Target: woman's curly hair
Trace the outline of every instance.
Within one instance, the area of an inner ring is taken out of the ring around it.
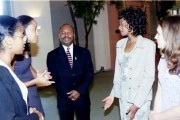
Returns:
[[[145,13],[139,8],[138,8],[129,7],[125,9],[120,12],[118,18],[120,19],[124,18],[129,25],[129,31],[133,30],[133,33],[132,34],[136,36],[139,35],[147,34],[146,33],[146,27],[147,21]]]
[[[160,20],[159,25],[161,26],[164,40],[166,41],[166,45],[164,49],[162,51],[164,54],[166,58],[167,64],[168,69],[169,67],[169,73],[171,74],[175,74],[179,75],[180,73],[180,16],[176,15],[178,16],[168,16]]]

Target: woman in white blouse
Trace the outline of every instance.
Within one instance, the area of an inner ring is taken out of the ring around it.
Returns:
[[[159,70],[158,76],[159,80],[158,83],[158,87],[155,99],[154,108],[152,112],[150,113],[149,118],[151,120],[180,120],[180,16],[168,16],[161,20],[157,28],[157,33],[155,37],[156,41],[157,39],[158,46],[162,51],[162,56],[158,65],[158,72]]]

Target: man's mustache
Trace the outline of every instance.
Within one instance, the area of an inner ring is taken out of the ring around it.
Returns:
[[[73,39],[70,37],[64,37],[61,39]]]

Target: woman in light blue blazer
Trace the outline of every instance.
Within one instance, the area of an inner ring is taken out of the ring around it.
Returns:
[[[124,10],[119,14],[119,29],[120,33],[123,37],[126,36],[128,37],[122,39],[117,42],[116,49],[116,59],[114,79],[114,84],[112,89],[110,95],[103,100],[104,102],[105,100],[104,111],[111,106],[114,100],[114,97],[119,98],[121,120],[148,120],[148,114],[149,114],[152,97],[152,87],[155,77],[155,46],[154,42],[148,39],[141,36],[146,33],[146,17],[142,10],[138,8],[133,8],[131,7]]]

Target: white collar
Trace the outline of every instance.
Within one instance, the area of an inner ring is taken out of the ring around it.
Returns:
[[[73,51],[73,43],[68,47],[64,45],[62,45],[65,51],[67,51],[67,48],[71,48],[69,49]]]

